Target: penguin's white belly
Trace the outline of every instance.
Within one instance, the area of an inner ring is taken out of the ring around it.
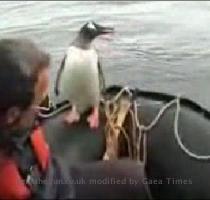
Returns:
[[[94,49],[88,50],[81,50],[74,47],[74,48],[69,49],[67,58],[64,69],[63,74],[61,78],[61,93],[63,93],[63,96],[76,106],[79,112],[83,112],[91,106],[97,105],[99,103],[100,95],[99,83],[98,64],[98,57]]]

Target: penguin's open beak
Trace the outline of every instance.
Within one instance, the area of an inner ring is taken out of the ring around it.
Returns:
[[[114,33],[114,28],[110,27],[106,27],[99,25],[97,25],[97,32],[98,34],[96,35],[101,35]]]

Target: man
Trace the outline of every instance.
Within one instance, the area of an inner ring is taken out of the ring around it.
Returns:
[[[142,167],[134,163],[122,161],[116,162],[105,162],[87,163],[81,166],[76,165],[69,167],[60,164],[57,157],[53,156],[45,140],[45,135],[44,130],[37,119],[38,107],[45,98],[48,92],[49,80],[49,70],[50,60],[48,54],[39,49],[35,44],[28,40],[18,39],[1,39],[0,44],[0,130],[0,199],[30,199],[34,198],[49,199],[93,198],[101,199],[126,198],[139,198],[144,199],[148,197],[147,188],[143,183],[144,176]]]

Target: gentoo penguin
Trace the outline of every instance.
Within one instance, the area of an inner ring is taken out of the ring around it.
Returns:
[[[67,114],[65,117],[65,121],[70,124],[74,122],[78,122],[80,119],[80,115],[86,111],[91,108],[91,113],[88,117],[87,120],[91,128],[97,128],[99,124],[99,119],[98,106],[99,108],[101,90],[105,89],[105,82],[104,78],[103,73],[97,52],[92,43],[97,36],[114,32],[114,29],[110,27],[104,27],[92,21],[85,24],[80,30],[76,38],[72,43],[68,49],[61,63],[57,76],[55,86],[55,92],[56,96],[61,95],[65,100],[69,100],[72,105],[72,109]]]

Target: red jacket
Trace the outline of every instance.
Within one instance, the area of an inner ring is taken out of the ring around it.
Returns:
[[[0,154],[0,199],[29,199],[31,196],[31,192],[30,188],[24,181],[21,176],[18,168],[18,164],[15,161],[8,157],[4,155]],[[33,151],[38,162],[38,164],[40,168],[43,172],[47,170],[49,162],[49,155],[50,157],[49,148],[44,137],[42,128],[38,127],[33,132],[30,136],[31,143],[33,148]]]

